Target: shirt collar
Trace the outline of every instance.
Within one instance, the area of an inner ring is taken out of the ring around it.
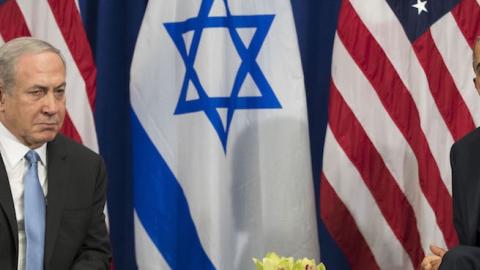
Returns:
[[[15,166],[23,159],[27,152],[31,149],[22,143],[0,122],[0,146],[3,150],[3,154],[8,161],[11,166]],[[39,155],[40,159],[42,165],[45,166],[46,162],[46,144],[44,143],[43,145],[33,150]]]

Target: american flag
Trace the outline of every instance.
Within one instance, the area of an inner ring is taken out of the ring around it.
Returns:
[[[96,88],[96,70],[91,49],[81,19],[79,9],[76,2],[72,0],[41,0],[37,1],[25,0],[8,0],[0,5],[0,44],[21,36],[31,36],[42,39],[50,43],[61,51],[66,61],[67,71],[67,112],[62,132],[66,135],[85,145],[94,151],[98,153],[98,145],[93,116]]]
[[[352,0],[342,1],[334,44],[329,105],[329,117],[325,144],[321,179],[320,212],[327,229],[347,257],[353,269],[416,269],[425,255],[430,253],[428,246],[432,244],[450,248],[459,242],[453,225],[449,153],[451,145],[478,125],[480,118],[480,101],[473,85],[472,47],[480,31],[480,5],[474,0]]]

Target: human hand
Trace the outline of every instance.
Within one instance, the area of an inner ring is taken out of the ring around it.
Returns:
[[[437,246],[431,245],[430,246],[430,251],[434,254],[426,256],[422,261],[421,266],[421,270],[437,270],[441,264],[442,258],[447,251],[444,249]]]

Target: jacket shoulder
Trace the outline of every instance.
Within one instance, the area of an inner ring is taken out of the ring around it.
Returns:
[[[59,133],[56,138],[48,144],[47,149],[52,152],[62,154],[79,158],[84,159],[92,159],[96,160],[100,158],[99,154],[96,153],[87,147]]]
[[[476,147],[480,146],[480,127],[470,132],[453,144],[452,148],[452,152],[460,151],[465,150],[471,149],[472,147]]]

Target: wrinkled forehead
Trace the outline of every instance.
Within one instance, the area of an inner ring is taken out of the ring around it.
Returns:
[[[45,51],[38,53],[28,53],[24,54],[17,58],[15,62],[13,67],[15,80],[19,80],[21,78],[25,78],[25,76],[33,76],[33,74],[59,74],[66,78],[66,68],[64,63],[61,57],[57,53],[50,51]]]
[[[14,69],[15,68],[19,67],[27,61],[29,64],[37,62],[41,59],[46,57],[57,60],[62,63],[61,64],[66,71],[66,67],[65,62],[62,55],[54,51],[50,50],[41,50],[43,51],[33,52],[25,52],[19,55],[16,58],[13,64]]]

